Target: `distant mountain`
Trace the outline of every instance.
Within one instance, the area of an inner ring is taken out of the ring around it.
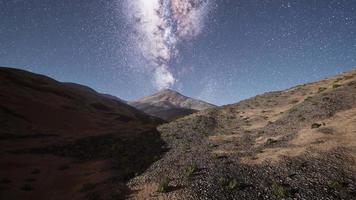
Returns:
[[[86,86],[73,83],[62,83],[45,76],[17,69],[0,67],[0,151],[1,183],[7,182],[12,184],[5,186],[1,185],[0,199],[87,199],[95,194],[107,199],[115,195],[124,196],[126,190],[125,182],[135,175],[140,173],[161,155],[163,143],[155,127],[162,122],[161,121],[111,97],[107,97]],[[31,175],[31,180],[24,180]],[[95,187],[87,189],[90,184]],[[115,182],[110,180],[115,178]]]
[[[133,101],[129,101],[128,104],[153,116],[159,117],[159,118],[170,121],[193,113],[202,110],[215,107],[215,105],[199,100],[187,97],[175,91],[169,89],[165,89],[158,92],[150,96],[143,97],[137,100]]]

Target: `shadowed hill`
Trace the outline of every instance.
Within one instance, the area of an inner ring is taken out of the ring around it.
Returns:
[[[122,198],[129,192],[125,184],[127,180],[143,171],[163,153],[164,144],[155,128],[162,120],[151,117],[122,102],[108,98],[88,87],[72,83],[62,83],[45,76],[10,68],[0,68],[0,169],[0,199],[63,199]]]
[[[157,162],[142,175],[131,181],[131,187],[139,192],[131,197],[144,199],[151,195],[157,195],[157,199],[285,199],[289,198],[300,199],[355,199],[356,188],[356,71],[352,71],[309,84],[300,85],[284,91],[266,93],[237,103],[202,111],[160,126],[159,130],[171,149],[161,160]],[[155,192],[156,188],[162,184],[164,180],[168,180],[166,190],[170,192],[161,194]],[[163,173],[167,178],[162,178]]]

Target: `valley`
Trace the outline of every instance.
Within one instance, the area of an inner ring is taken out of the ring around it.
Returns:
[[[90,88],[76,84],[59,82],[44,76],[10,68],[0,68],[0,114],[1,118],[0,145],[0,198],[8,199],[178,199],[354,199],[356,192],[356,71],[347,72],[323,80],[294,87],[286,90],[266,93],[232,104],[218,107],[211,104],[190,98],[171,90],[163,90],[151,96],[127,103],[119,98],[98,93]]]

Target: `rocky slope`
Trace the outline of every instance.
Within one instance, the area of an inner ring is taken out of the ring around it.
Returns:
[[[98,199],[119,199],[124,197],[129,191],[125,184],[129,179],[145,170],[150,164],[161,156],[164,144],[155,128],[161,121],[116,100],[105,97],[88,87],[71,83],[61,83],[45,76],[10,68],[0,68],[0,199]]]
[[[163,158],[156,162],[143,174],[131,180],[129,186],[137,192],[130,195],[130,199],[356,199],[356,70],[316,82],[299,86],[283,91],[266,93],[234,104],[202,111],[160,126],[159,131],[170,149]]]
[[[202,110],[210,108],[215,107],[214,105],[209,103],[188,97],[185,96],[175,91],[168,89],[157,92],[150,96],[144,97],[134,101],[129,101],[128,104],[133,106],[138,109],[143,111],[148,114],[170,121],[193,113]]]

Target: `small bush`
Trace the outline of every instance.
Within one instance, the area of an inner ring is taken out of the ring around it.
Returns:
[[[168,192],[169,188],[169,180],[166,176],[158,185],[157,190],[157,192],[164,193]]]
[[[238,189],[243,189],[244,185],[243,187],[244,184],[239,183],[236,179],[232,178],[231,180],[229,177],[229,179],[221,177],[220,179],[219,177],[218,183],[224,188],[231,191]]]
[[[336,180],[332,181],[329,185],[329,189],[330,188],[338,192],[339,196],[343,199],[351,199],[352,195],[351,194],[347,189],[347,183],[338,181]]]
[[[267,139],[266,143],[267,145],[271,145],[277,143],[277,140],[270,138],[268,139]]]
[[[276,182],[273,182],[272,185],[272,190],[273,194],[279,198],[284,198],[288,196],[289,196],[289,191],[287,187],[283,185]]]
[[[339,84],[335,84],[334,83],[333,88],[337,88],[342,86]]]
[[[218,182],[219,184],[224,186],[225,185],[226,185],[227,180],[225,178],[221,177],[218,179]]]
[[[186,142],[182,144],[182,148],[185,152],[189,152],[190,148],[190,147],[189,143]]]
[[[239,185],[236,179],[233,179],[229,181],[227,187],[229,190],[234,190],[238,188],[239,186]]]
[[[320,103],[316,102],[312,102],[312,105],[316,106],[317,105]]]
[[[312,130],[313,129],[319,128],[322,124],[317,123],[313,123],[311,126]]]
[[[322,87],[321,86],[318,90],[318,93],[320,93],[326,90],[328,88]]]
[[[344,79],[342,78],[338,78],[334,81],[335,83],[340,81]]]
[[[299,120],[303,121],[307,119],[301,114],[298,115]]]
[[[339,189],[343,187],[343,185],[338,181],[332,181],[329,185],[330,188],[335,189]]]
[[[312,99],[312,98],[313,97],[309,96],[304,100],[307,101],[308,101]]]
[[[189,166],[185,169],[184,173],[185,175],[185,177],[189,178],[193,176],[194,174],[198,169],[197,165],[195,164],[193,164]]]
[[[217,145],[209,142],[208,145],[209,148],[213,148],[217,146]]]

